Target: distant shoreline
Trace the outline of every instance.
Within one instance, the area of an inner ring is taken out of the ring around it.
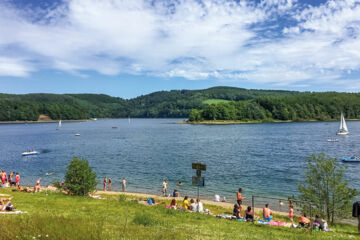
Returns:
[[[15,120],[17,121],[0,121],[0,124],[22,124],[27,123],[25,124],[29,123],[33,124],[40,123],[57,123],[60,121],[58,120],[54,120],[38,121],[21,121]],[[81,119],[79,120],[60,120],[63,122],[85,122],[90,121],[92,120],[86,119]]]
[[[248,121],[236,120],[215,120],[197,121],[193,122],[189,121],[185,121],[177,122],[177,124],[184,124],[203,125],[225,125],[244,124],[249,124],[268,123],[284,123],[303,122],[336,122],[339,120],[328,120],[324,121],[312,119],[307,120],[298,121],[292,120],[267,120],[263,121],[257,120]],[[348,119],[345,121],[360,121],[360,119]]]

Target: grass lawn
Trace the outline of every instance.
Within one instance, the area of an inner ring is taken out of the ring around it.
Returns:
[[[104,195],[108,200],[101,200],[83,197],[70,196],[52,192],[35,194],[29,193],[12,192],[8,189],[1,189],[0,193],[13,196],[13,203],[18,209],[29,213],[14,215],[0,215],[0,239],[284,239],[288,240],[295,239],[360,239],[355,226],[342,224],[335,226],[330,226],[335,232],[307,232],[302,229],[296,229],[281,227],[274,227],[263,225],[226,220],[203,214],[178,211],[165,208],[165,204],[150,206],[142,205],[129,197]],[[212,206],[205,206],[215,213],[227,212],[230,210]],[[283,220],[278,215],[275,219]]]
[[[229,100],[219,99],[206,99],[208,100],[204,100],[203,103],[204,104],[212,104],[223,103],[230,102]]]

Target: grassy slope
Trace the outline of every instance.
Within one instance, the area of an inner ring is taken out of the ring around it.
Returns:
[[[206,104],[212,104],[225,103],[230,102],[229,100],[219,99],[208,99],[206,100],[205,100],[201,103]]]
[[[356,227],[345,225],[336,232],[307,232],[303,230],[280,227],[274,227],[226,220],[207,215],[170,210],[165,208],[163,204],[155,206],[145,206],[132,201],[119,201],[118,197],[107,196],[110,200],[100,200],[83,197],[76,197],[53,193],[46,194],[42,193],[37,194],[12,192],[7,189],[1,189],[0,193],[14,195],[14,204],[18,209],[29,212],[27,214],[15,215],[0,215],[0,225],[1,239],[25,239],[65,239],[284,239],[288,240],[295,239],[356,239],[360,237],[356,233]],[[210,209],[214,212],[221,212],[227,210],[218,207]]]

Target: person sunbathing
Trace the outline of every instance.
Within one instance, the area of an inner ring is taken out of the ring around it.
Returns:
[[[263,207],[263,217],[265,221],[271,221],[273,216],[272,215],[272,211],[269,206],[269,204],[267,204],[266,204],[264,209]]]
[[[311,222],[309,218],[308,219],[306,215],[304,212],[303,216],[299,217],[299,226],[302,227],[309,227]]]
[[[0,211],[9,211],[13,210],[13,207],[11,201],[12,198],[0,198]],[[7,200],[7,204],[6,202]]]

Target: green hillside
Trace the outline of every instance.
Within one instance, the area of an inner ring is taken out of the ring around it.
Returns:
[[[27,94],[23,95],[7,94],[0,94],[0,121],[12,121],[16,120],[29,121],[36,121],[40,114],[45,114],[54,120],[59,119],[69,120],[78,119],[87,119],[92,117],[101,118],[139,117],[144,118],[188,118],[192,121],[211,120],[256,120],[260,121],[277,120],[328,120],[337,119],[342,110],[347,118],[360,118],[360,95],[352,93],[338,93],[334,92],[318,93],[287,91],[259,90],[249,90],[241,88],[227,87],[214,87],[209,89],[199,90],[182,90],[160,91],[130,99],[124,99],[101,94]]]

